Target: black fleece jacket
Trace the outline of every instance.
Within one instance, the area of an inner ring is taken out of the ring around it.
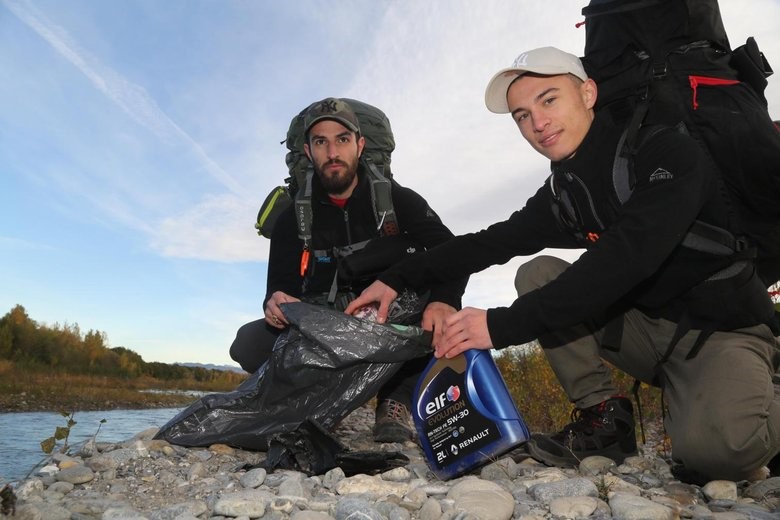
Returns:
[[[300,276],[300,266],[303,243],[298,237],[294,205],[279,216],[272,234],[268,269],[266,302],[275,291],[282,291],[294,297],[319,296],[329,292],[337,267],[335,260],[330,257],[312,255],[305,277]],[[378,237],[377,224],[367,176],[361,166],[358,171],[359,183],[343,209],[331,203],[318,178],[314,176],[312,186],[312,239],[311,250],[326,251]],[[452,234],[422,196],[410,189],[403,187],[393,180],[391,194],[400,232],[408,234],[415,244],[429,249],[452,238]],[[466,274],[444,282],[419,287],[430,290],[429,302],[435,301],[445,303],[459,309],[468,278]],[[358,294],[372,280],[348,288]]]
[[[727,295],[721,290],[699,295],[701,282],[730,264],[733,260],[683,247],[681,242],[695,219],[729,229],[729,215],[711,163],[692,138],[671,130],[655,134],[641,147],[635,161],[636,184],[629,200],[620,206],[613,186],[612,167],[621,130],[597,117],[574,157],[551,165],[553,174],[526,204],[507,219],[478,232],[460,236],[410,262],[403,262],[378,277],[396,290],[460,277],[548,248],[587,248],[580,258],[556,280],[515,300],[509,307],[488,308],[487,323],[494,348],[525,343],[551,332],[584,323],[598,326],[633,306],[653,316],[679,321],[684,313],[696,328],[703,328],[703,323],[721,329],[767,322],[773,312],[762,284],[737,282],[730,285]],[[549,183],[565,184],[581,223],[579,234],[592,237],[592,241],[579,241],[573,229],[562,226],[553,214],[554,195]]]

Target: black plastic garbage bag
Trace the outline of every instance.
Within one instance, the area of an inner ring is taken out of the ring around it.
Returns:
[[[291,326],[276,342],[270,359],[233,392],[206,395],[178,414],[160,429],[156,437],[182,446],[207,446],[218,442],[239,448],[266,451],[271,436],[293,432],[308,419],[329,430],[352,411],[366,402],[389,380],[405,361],[430,354],[430,334],[415,326],[382,325],[320,306],[297,302],[282,305],[282,309]]]
[[[275,434],[270,437],[269,446],[265,460],[258,464],[244,465],[241,469],[263,468],[270,472],[279,469],[288,469],[302,472],[310,476],[323,474],[332,468],[340,467],[347,477],[360,473],[369,475],[406,465],[409,461],[408,457],[398,451],[350,451],[330,434],[314,422],[307,420],[293,432]]]

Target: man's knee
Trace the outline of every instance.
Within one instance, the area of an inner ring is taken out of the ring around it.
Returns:
[[[237,330],[236,337],[231,345],[229,352],[232,359],[238,363],[246,371],[252,373],[258,369],[269,357],[276,335],[268,331],[264,320],[257,320],[243,325]]]
[[[748,431],[743,428],[731,428],[722,424],[698,424],[687,431],[694,432],[710,431],[712,435],[706,435],[706,442],[701,435],[686,435],[681,438],[671,438],[673,458],[683,463],[686,468],[715,479],[740,480],[748,478],[753,471],[765,464],[774,454],[771,440],[767,436],[766,427],[759,427],[758,431]]]
[[[515,279],[515,285],[518,295],[521,296],[529,292],[545,285],[557,277],[571,265],[569,263],[556,257],[541,255],[525,263],[518,268]]]
[[[250,324],[244,324],[236,331],[236,336],[230,347],[229,353],[231,358],[238,363],[246,370],[244,366],[246,356],[245,352],[248,345],[246,340],[247,334],[247,329]]]

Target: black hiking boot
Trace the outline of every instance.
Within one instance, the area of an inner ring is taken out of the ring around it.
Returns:
[[[406,406],[400,402],[392,399],[385,399],[378,404],[376,409],[375,424],[373,430],[374,441],[383,443],[404,442],[413,439],[414,435],[411,426],[411,421],[410,414]]]
[[[771,461],[767,465],[770,472],[770,477],[780,477],[780,453],[775,455]]]
[[[622,463],[625,457],[637,454],[632,403],[627,397],[611,397],[603,402],[585,409],[575,409],[572,413],[572,422],[564,427],[562,431],[551,435],[539,434],[532,435],[528,443],[528,451],[534,459],[552,466],[577,466],[585,457],[599,455],[613,459],[618,464]]]
[[[712,479],[697,471],[689,469],[682,463],[673,461],[673,462],[670,466],[670,472],[674,478],[684,483],[702,487],[703,486],[712,480]]]

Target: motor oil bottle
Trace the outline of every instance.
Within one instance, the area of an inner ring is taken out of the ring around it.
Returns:
[[[472,349],[450,359],[442,358],[432,360],[423,373],[413,394],[412,413],[419,440],[433,473],[441,480],[446,480],[462,474],[473,468],[493,460],[499,455],[528,440],[529,432],[510,395],[503,379],[489,351]]]

